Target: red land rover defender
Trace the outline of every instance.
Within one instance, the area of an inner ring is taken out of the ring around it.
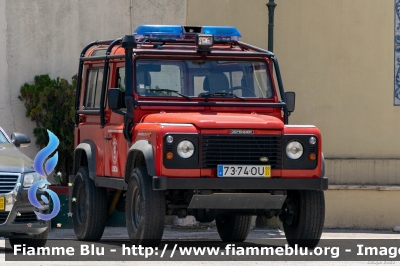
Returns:
[[[278,216],[282,222],[289,245],[313,247],[318,244],[323,229],[325,212],[324,192],[328,187],[328,181],[324,174],[324,161],[320,131],[315,126],[289,125],[288,116],[294,110],[295,96],[293,92],[284,92],[277,58],[273,53],[239,41],[240,33],[235,27],[206,26],[182,26],[142,25],[132,34],[116,40],[96,41],[87,45],[81,53],[76,94],[75,158],[70,201],[76,237],[83,240],[99,240],[102,236],[106,221],[115,209],[125,211],[127,231],[133,244],[158,245],[163,235],[165,215],[194,216],[199,222],[215,222],[222,241],[245,241],[250,229],[252,215],[268,217]]]

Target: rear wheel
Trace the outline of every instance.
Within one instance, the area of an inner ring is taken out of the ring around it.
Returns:
[[[289,191],[287,198],[283,207],[283,212],[280,218],[281,218],[287,241],[293,248],[296,244],[299,246],[313,248],[317,246],[321,237],[324,224],[325,212],[325,204],[323,191],[311,191],[305,190],[303,191]]]
[[[217,230],[221,239],[226,242],[243,242],[247,237],[249,233],[251,224],[251,216],[241,215],[217,215],[216,222]]]
[[[10,244],[13,248],[15,244],[16,245],[21,245],[25,244],[28,247],[34,247],[32,248],[40,247],[44,247],[46,244],[48,236],[48,229],[49,231],[48,227],[43,233],[35,235],[30,235],[14,237],[12,235],[9,239]]]
[[[165,192],[153,190],[152,185],[152,178],[148,175],[146,166],[142,166],[134,169],[131,174],[126,195],[126,224],[129,237],[133,245],[151,246],[155,247],[159,245],[164,231],[164,224],[166,211]]]
[[[91,240],[95,241],[100,240],[104,231],[107,218],[107,205],[108,201],[106,188],[96,187],[93,181],[89,177],[87,167],[81,167],[76,175],[72,190],[72,215],[74,230],[76,235],[79,240]]]

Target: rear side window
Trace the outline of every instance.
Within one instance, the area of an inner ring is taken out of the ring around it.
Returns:
[[[84,104],[84,108],[89,109],[95,109],[100,108],[100,104],[101,90],[103,79],[103,69],[89,69],[88,72],[87,76],[86,91]]]

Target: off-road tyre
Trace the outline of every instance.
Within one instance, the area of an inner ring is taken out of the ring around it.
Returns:
[[[96,187],[94,181],[89,178],[87,167],[80,167],[76,175],[72,190],[72,197],[71,201],[72,207],[72,217],[74,230],[76,237],[80,240],[86,240],[97,241],[101,239],[105,228],[107,217],[107,209],[108,205],[107,188]]]
[[[290,246],[294,247],[296,244],[300,247],[304,247],[313,248],[317,246],[321,237],[323,229],[325,216],[325,208],[324,191],[318,191],[304,190],[302,191],[289,191],[287,198],[283,207],[283,212],[284,216],[281,217],[286,238]],[[292,214],[287,215],[288,213]]]
[[[25,244],[27,248],[28,247],[32,247],[35,248],[40,247],[44,247],[46,244],[48,236],[48,232],[49,230],[48,227],[45,231],[40,234],[32,235],[21,236],[15,237],[11,236],[9,239],[10,244],[14,249],[14,245],[21,245]]]
[[[129,237],[133,245],[140,245],[148,247],[158,247],[163,235],[166,210],[165,192],[161,191],[153,190],[152,183],[152,178],[148,174],[146,166],[141,166],[134,169],[131,174],[128,184],[128,189],[126,195],[126,224]]]
[[[243,215],[218,215],[216,218],[216,224],[218,233],[222,241],[227,242],[241,242],[245,241],[249,233],[251,224],[251,216]]]

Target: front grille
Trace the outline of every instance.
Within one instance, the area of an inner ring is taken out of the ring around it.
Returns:
[[[21,222],[21,223],[38,221],[36,214],[34,212],[31,212],[27,213],[21,213],[21,215],[20,216],[16,216],[15,222],[17,223]]]
[[[172,144],[166,143],[166,150],[167,152],[172,151]]]
[[[228,164],[257,165],[271,165],[272,169],[281,169],[281,135],[260,135],[248,136],[226,135],[202,135],[202,168],[211,168],[215,167],[219,164],[223,164],[228,165]],[[261,162],[260,157],[268,157],[268,162]]]
[[[19,175],[17,174],[1,174],[0,172],[0,193],[6,193],[11,192],[14,188],[17,182]]]
[[[5,223],[9,214],[9,212],[7,211],[0,211],[0,224],[1,224]]]

